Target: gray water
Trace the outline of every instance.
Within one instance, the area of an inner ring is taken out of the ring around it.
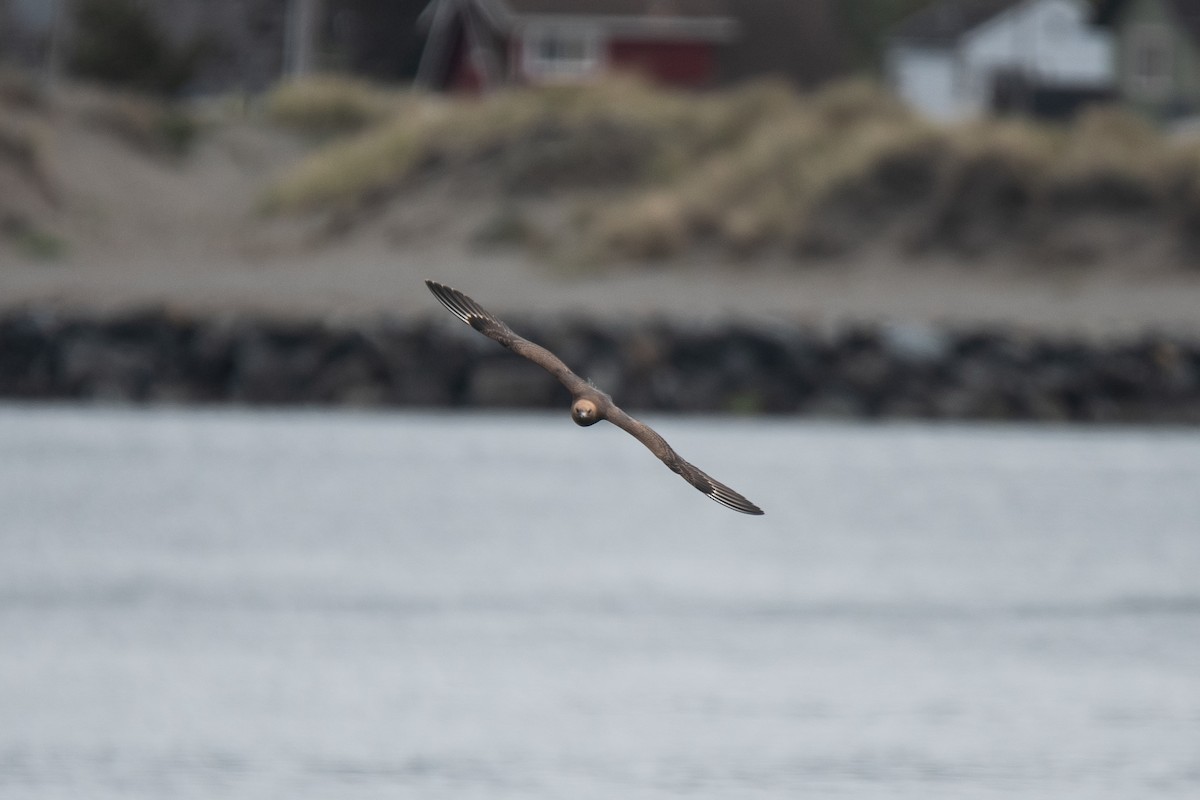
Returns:
[[[683,455],[763,506],[766,517],[743,517],[704,498],[611,425],[578,430],[564,414],[522,416],[0,408],[0,798],[769,798],[1200,798],[1200,433],[1193,431],[830,425],[675,418],[652,419]]]

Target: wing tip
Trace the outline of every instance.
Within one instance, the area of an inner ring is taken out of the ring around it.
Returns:
[[[437,281],[429,279],[425,279],[424,282],[429,290],[437,297],[441,299],[442,296],[452,293],[454,290],[450,287]]]
[[[477,304],[460,291],[449,286],[430,279],[425,279],[426,286],[444,307],[467,324],[471,324],[472,317],[484,316]]]
[[[732,501],[720,498],[714,495],[710,495],[713,499],[731,509],[740,513],[755,516],[761,516],[765,514],[763,510],[753,503],[742,498],[738,501]]]
[[[712,490],[705,493],[713,500],[735,511],[749,515],[760,516],[766,514],[763,510],[743,496],[723,485],[714,483]]]
[[[444,302],[454,297],[458,292],[450,286],[441,283],[430,279],[425,279],[425,283],[427,287],[435,297]]]

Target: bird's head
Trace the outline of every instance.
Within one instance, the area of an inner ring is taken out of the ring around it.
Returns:
[[[575,423],[580,426],[589,426],[596,423],[600,420],[599,411],[595,402],[589,399],[584,398],[580,398],[573,403],[571,411],[572,418]]]

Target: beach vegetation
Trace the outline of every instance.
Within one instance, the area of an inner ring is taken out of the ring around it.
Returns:
[[[1106,106],[1086,111],[1072,122],[1052,124],[1008,117],[939,125],[917,117],[872,81],[850,80],[807,94],[771,81],[706,93],[668,92],[626,75],[588,85],[503,90],[478,98],[401,93],[359,102],[362,108],[394,109],[348,114],[359,131],[319,148],[286,172],[264,195],[262,209],[271,213],[299,213],[335,209],[346,218],[437,178],[456,180],[474,197],[493,197],[499,207],[521,196],[565,196],[580,209],[558,233],[561,248],[593,262],[672,259],[706,248],[738,258],[765,250],[800,256],[836,257],[883,237],[913,252],[943,249],[968,255],[1037,244],[1065,217],[1150,214],[1181,236],[1200,208],[1200,145],[1170,138],[1133,113]]]

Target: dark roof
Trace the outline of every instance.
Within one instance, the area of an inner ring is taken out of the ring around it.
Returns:
[[[1200,42],[1200,0],[1162,0],[1184,30],[1195,40]],[[1097,24],[1110,26],[1115,24],[1126,4],[1126,0],[1102,0],[1095,11],[1094,20]]]
[[[810,87],[847,72],[851,66],[848,39],[841,6],[846,0],[737,0],[728,7],[738,24],[739,36],[719,51],[720,78],[724,82],[738,81],[769,75],[784,77],[801,86]]]
[[[552,15],[648,17],[699,18],[726,17],[727,8],[722,0],[499,0],[500,4],[506,6],[514,13],[520,15]]]
[[[737,32],[736,20],[728,14],[725,0],[432,0],[426,14],[439,3],[456,3],[477,8],[493,29],[504,30],[550,19],[586,19],[617,33],[632,33],[646,35],[682,35],[688,38],[727,41]]]
[[[1124,6],[1125,0],[1099,0],[1093,13],[1093,20],[1096,24],[1103,25],[1110,25],[1114,20],[1119,10]]]
[[[903,20],[893,33],[893,38],[909,42],[935,46],[948,46],[953,44],[964,34],[1011,7],[1016,5],[1022,0],[941,0]]]

